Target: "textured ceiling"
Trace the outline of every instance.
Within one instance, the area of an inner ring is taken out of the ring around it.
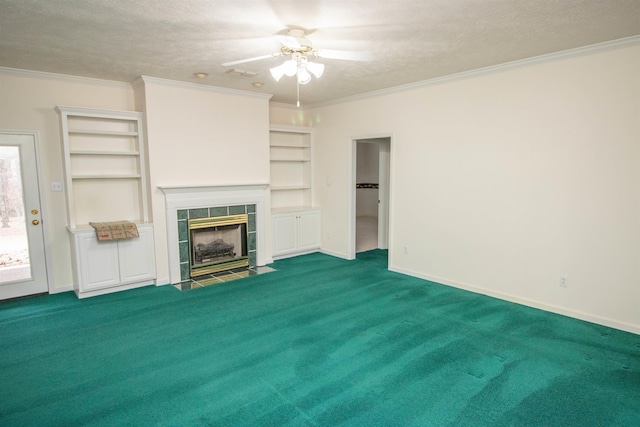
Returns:
[[[308,37],[316,48],[371,51],[375,57],[370,63],[323,59],[326,68],[323,77],[300,88],[302,103],[307,105],[554,52],[632,36],[640,34],[640,0],[268,0],[0,0],[0,66],[128,82],[141,75],[272,94],[274,102],[295,104],[296,88],[294,77],[284,77],[276,83],[269,74],[269,68],[284,62],[282,58],[271,58],[235,67],[259,73],[253,77],[229,75],[221,63],[278,52],[281,45],[275,35],[290,26],[307,28],[312,31]],[[197,72],[209,73],[202,81],[193,76]],[[256,80],[265,84],[258,90],[251,85]]]

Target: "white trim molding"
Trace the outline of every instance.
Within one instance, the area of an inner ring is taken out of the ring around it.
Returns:
[[[139,77],[130,84],[134,89],[144,84],[155,84],[167,86],[213,92],[222,94],[231,95],[250,97],[268,100],[274,95],[270,94],[267,94],[241,90],[208,85],[160,78],[145,76],[144,75]]]
[[[127,82],[116,81],[70,75],[30,70],[2,67],[0,65],[0,74],[12,75],[24,77],[38,78],[45,79],[62,81],[80,83],[100,85],[110,86],[125,89],[131,89],[131,84]]]
[[[600,316],[587,313],[580,311],[547,304],[537,301],[519,297],[501,292],[496,292],[480,287],[439,277],[426,274],[418,273],[412,270],[397,267],[393,265],[389,265],[389,270],[395,272],[448,286],[518,304],[569,317],[629,332],[640,335],[640,328],[639,326]]]
[[[572,49],[562,51],[523,59],[443,76],[411,83],[341,98],[305,105],[304,110],[309,109],[339,104],[392,94],[410,90],[417,89],[480,76],[488,74],[500,72],[520,67],[594,53],[618,48],[622,48],[635,45],[640,44],[640,35],[604,42]],[[277,105],[281,108],[285,105]]]

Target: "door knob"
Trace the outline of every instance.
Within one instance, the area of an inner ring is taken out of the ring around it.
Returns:
[[[36,219],[32,221],[32,224],[35,225],[39,225],[40,221],[39,223],[39,220]]]
[[[34,215],[36,215],[40,212],[36,209],[32,209],[34,210],[31,210],[31,214]]]

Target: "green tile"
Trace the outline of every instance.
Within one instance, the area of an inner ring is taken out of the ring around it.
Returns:
[[[180,263],[181,279],[182,280],[188,280],[190,277],[190,270],[189,263],[182,263],[181,265]]]
[[[248,234],[247,243],[248,252],[249,251],[255,251],[256,249],[256,233],[254,232]]]
[[[256,204],[249,204],[251,205],[246,205],[247,207],[247,213],[255,213],[256,206],[254,205]]]
[[[254,252],[250,252],[248,256],[249,260],[249,267],[255,267],[257,264],[257,252],[253,251]]]
[[[229,215],[242,214],[246,213],[246,209],[245,205],[240,205],[236,206],[230,206],[229,209]]]
[[[226,207],[214,207],[209,209],[210,211],[211,217],[217,217],[230,215],[228,213],[228,208]]]
[[[180,263],[189,262],[189,243],[187,242],[180,242],[179,245]]]
[[[253,213],[248,215],[248,231],[251,232],[255,232],[256,230],[256,224],[255,213]]]
[[[209,209],[207,208],[200,208],[196,209],[189,209],[188,213],[189,215],[189,219],[202,218],[207,218],[209,215]]]
[[[177,217],[179,220],[182,219],[188,219],[188,211],[186,210],[177,210]]]
[[[178,235],[179,241],[187,241],[188,239],[188,225],[186,220],[182,220],[178,221]]]

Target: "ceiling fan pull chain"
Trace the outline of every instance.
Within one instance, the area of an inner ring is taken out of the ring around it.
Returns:
[[[297,78],[296,77],[297,93],[297,107],[300,107],[300,94],[299,90],[300,84]]]

